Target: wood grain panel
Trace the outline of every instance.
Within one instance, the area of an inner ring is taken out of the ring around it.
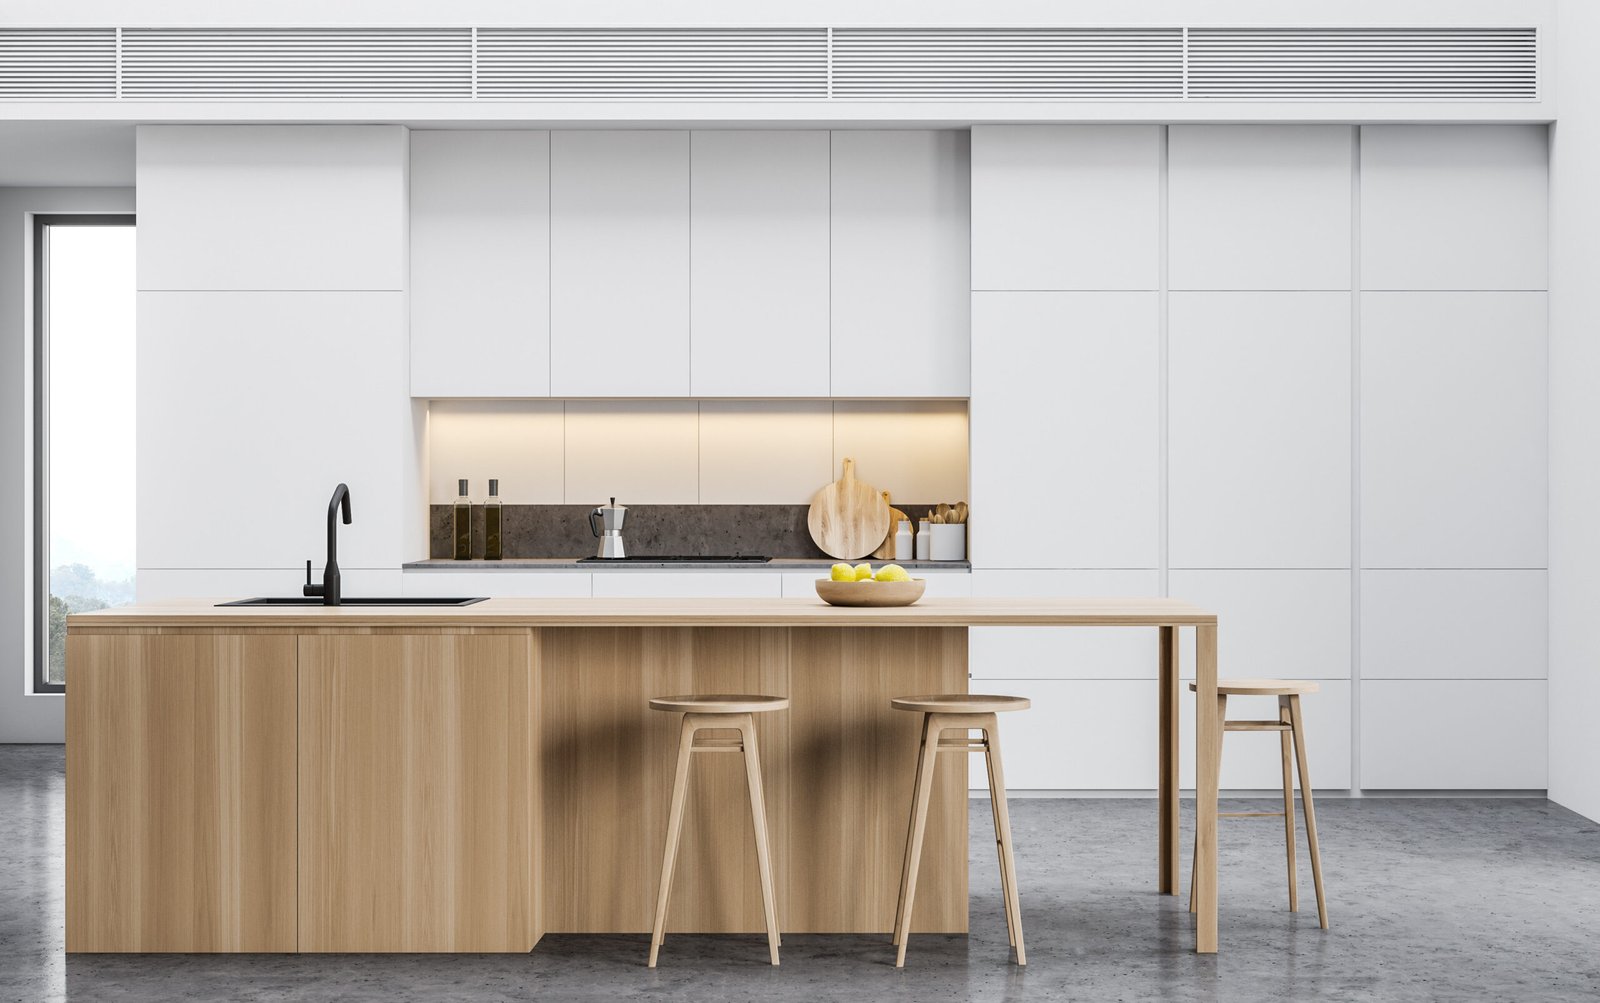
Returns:
[[[283,636],[72,636],[67,639],[67,655],[72,681],[67,697],[66,943],[68,952],[285,952],[296,947],[295,887],[295,639]]]
[[[794,819],[785,888],[791,924],[785,930],[889,933],[892,928],[915,779],[920,715],[890,709],[892,697],[931,692],[967,692],[966,631],[958,628],[872,630],[798,628],[790,631],[791,727],[794,742],[790,813]],[[946,756],[936,775],[912,928],[916,932],[965,932],[967,928],[967,775],[964,761]]]
[[[644,932],[649,929],[670,795],[678,716],[647,709],[648,698],[678,693],[747,691],[793,696],[792,710],[757,716],[781,928],[787,932],[889,932],[905,835],[916,747],[915,716],[890,710],[889,697],[920,690],[963,691],[966,683],[964,629],[885,631],[703,628],[541,629],[543,673],[541,687],[546,921],[551,932]],[[732,756],[698,756],[694,761],[689,808],[668,921],[668,932],[757,932],[763,928],[749,808],[740,763]],[[918,908],[918,930],[962,931],[966,929],[965,774],[955,768],[942,777],[927,852],[929,880]]]
[[[324,636],[299,638],[300,765],[299,904],[301,951],[518,952],[530,950],[540,935],[532,813],[536,788],[532,704],[536,666],[530,633],[518,635]]]

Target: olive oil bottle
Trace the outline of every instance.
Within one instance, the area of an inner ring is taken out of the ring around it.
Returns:
[[[459,479],[458,484],[458,497],[453,504],[452,515],[453,555],[455,560],[469,560],[472,556],[472,547],[471,504],[468,494],[468,479]]]
[[[502,537],[503,519],[503,508],[498,492],[498,479],[489,479],[488,498],[484,506],[484,560],[500,560],[503,556]]]

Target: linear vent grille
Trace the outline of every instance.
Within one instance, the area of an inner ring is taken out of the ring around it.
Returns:
[[[833,34],[833,97],[847,100],[1028,101],[1135,100],[1179,100],[1183,92],[1183,32],[1181,28],[1127,29],[1044,28],[1011,30],[879,29],[836,29]]]
[[[80,100],[114,100],[117,95],[116,50],[116,28],[94,28],[90,29],[0,29],[0,101]]]
[[[122,97],[137,100],[248,100],[307,101],[348,100],[469,100],[472,96],[472,29],[261,29],[124,29],[122,39]]]
[[[1203,29],[1188,31],[1188,98],[1201,100],[1388,101],[1524,101],[1538,98],[1538,43],[1535,29]]]
[[[757,30],[753,29],[678,30],[674,29],[479,29],[477,45],[477,93],[480,98],[542,101],[669,100],[679,101],[822,100],[827,99],[828,50],[826,29]]]
[[[84,100],[335,102],[339,101],[704,102],[1271,102],[1530,102],[1540,100],[1539,34],[1534,27],[1391,28],[1337,27],[1299,28],[1138,27],[942,28],[131,28],[0,28],[0,102]]]

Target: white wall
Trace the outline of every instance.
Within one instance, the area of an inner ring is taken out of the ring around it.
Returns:
[[[64,699],[57,695],[27,695],[26,690],[32,671],[30,602],[33,568],[31,529],[32,453],[31,213],[132,211],[135,203],[131,188],[0,188],[0,337],[0,468],[9,474],[0,480],[0,570],[0,701],[0,742],[60,742],[64,735]]]
[[[1552,136],[1552,195],[1558,211],[1552,213],[1551,253],[1552,267],[1550,370],[1550,771],[1549,794],[1554,801],[1600,821],[1600,741],[1596,737],[1596,721],[1600,719],[1600,636],[1593,627],[1600,604],[1600,463],[1596,462],[1600,409],[1600,337],[1600,290],[1594,279],[1600,268],[1600,135],[1600,68],[1590,50],[1600,31],[1600,9],[1585,0],[1564,0],[1560,7],[1559,83],[1565,94],[1562,116]]]
[[[141,594],[233,595],[294,589],[309,557],[320,574],[325,550],[324,516],[335,483],[350,484],[354,522],[340,531],[340,564],[347,572],[387,572],[395,581],[401,562],[425,555],[420,408],[408,400],[407,303],[407,133],[398,126],[144,126],[138,136],[139,274],[139,560]]]
[[[1223,674],[1321,680],[1313,731],[1318,786],[1380,788],[1544,788],[1546,708],[1546,181],[1545,128],[1536,126],[1127,125],[975,128],[973,138],[973,552],[977,595],[1024,595],[1044,589],[1175,595],[1218,610]],[[986,629],[973,636],[973,673],[992,689],[1035,693],[1032,758],[1058,766],[1034,770],[1029,784],[1056,788],[1149,786],[1150,780],[1074,767],[1113,747],[1131,762],[1153,757],[1151,734],[1113,735],[1122,722],[1147,719],[1155,670],[1153,646]],[[1241,741],[1243,762],[1226,765],[1225,786],[1271,786]],[[1042,518],[1010,519],[1019,500]],[[1085,702],[1102,707],[1103,717],[1072,710]]]

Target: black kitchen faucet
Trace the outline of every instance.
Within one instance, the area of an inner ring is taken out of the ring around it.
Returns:
[[[306,561],[306,583],[303,588],[303,594],[308,597],[322,596],[324,605],[336,606],[341,604],[341,579],[337,559],[337,523],[336,516],[342,508],[342,521],[348,526],[351,522],[351,506],[349,489],[345,483],[339,483],[334,491],[327,511],[327,552],[322,586],[311,585],[311,560]]]

